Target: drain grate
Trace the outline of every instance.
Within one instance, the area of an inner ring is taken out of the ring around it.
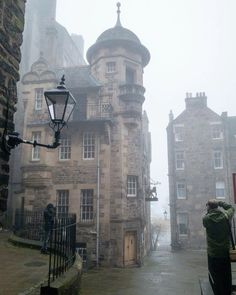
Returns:
[[[46,265],[46,263],[45,262],[37,261],[33,261],[31,262],[23,264],[28,267],[40,267]]]

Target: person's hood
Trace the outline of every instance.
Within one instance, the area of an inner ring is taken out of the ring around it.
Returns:
[[[222,221],[222,218],[224,218],[224,215],[222,211],[218,209],[211,209],[210,211],[209,209],[208,215],[212,221],[217,223]]]

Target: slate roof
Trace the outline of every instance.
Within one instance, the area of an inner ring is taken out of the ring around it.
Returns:
[[[113,46],[123,46],[129,48],[138,52],[142,57],[142,62],[143,66],[147,65],[150,59],[150,54],[147,48],[141,44],[140,40],[139,39],[133,32],[128,29],[125,28],[121,25],[119,13],[120,14],[119,6],[118,8],[118,16],[116,24],[113,28],[110,28],[105,31],[99,36],[94,44],[88,49],[87,54],[87,58],[88,62],[90,62],[93,55],[98,49]]]
[[[56,70],[56,74],[59,82],[63,74],[65,75],[65,83],[66,87],[70,89],[75,88],[84,88],[99,87],[103,85],[97,80],[93,77],[90,71],[90,66],[75,66],[77,67],[73,67],[58,69]]]

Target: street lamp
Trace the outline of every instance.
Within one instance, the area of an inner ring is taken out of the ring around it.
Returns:
[[[59,84],[56,89],[48,90],[44,92],[44,94],[51,122],[50,121],[49,125],[54,131],[54,142],[51,144],[43,144],[36,141],[37,140],[31,141],[25,140],[20,138],[18,132],[7,133],[6,127],[3,135],[3,145],[6,151],[10,154],[10,150],[14,148],[21,143],[29,144],[34,146],[38,146],[45,147],[51,149],[57,148],[60,144],[60,132],[65,125],[68,121],[74,109],[76,102],[74,98],[70,92],[66,89],[65,84],[65,78],[63,74],[60,84]],[[8,121],[8,118],[5,119]]]
[[[164,215],[164,219],[167,220],[167,213],[166,209],[163,213]]]

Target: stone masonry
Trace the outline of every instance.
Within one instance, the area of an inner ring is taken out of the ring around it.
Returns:
[[[0,67],[0,136],[1,143],[0,148],[0,213],[7,209],[8,186],[9,176],[9,167],[8,163],[9,159],[9,151],[5,143],[4,138],[7,132],[14,130],[13,117],[16,110],[15,105],[17,101],[17,95],[16,84],[19,79],[19,65],[21,57],[20,47],[22,43],[22,34],[24,26],[24,20],[25,0],[1,0],[0,3]]]

